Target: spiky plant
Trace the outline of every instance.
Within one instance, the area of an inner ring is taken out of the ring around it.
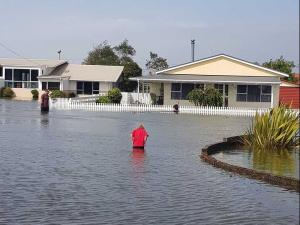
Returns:
[[[246,145],[250,146],[251,149],[266,150],[275,150],[288,149],[292,147],[299,146],[299,137],[297,137],[297,133],[299,130],[299,121],[298,114],[282,105],[281,105],[261,115],[257,114],[256,115],[253,122],[251,126],[246,133],[244,140]]]

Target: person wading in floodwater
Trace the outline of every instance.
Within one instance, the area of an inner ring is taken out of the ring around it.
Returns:
[[[144,124],[140,124],[139,127],[132,131],[131,136],[132,140],[133,148],[144,149],[148,136],[149,136],[146,130],[143,125]]]
[[[45,112],[45,113],[49,112],[49,90],[45,90],[45,92],[46,93],[42,94],[41,99],[41,112]]]

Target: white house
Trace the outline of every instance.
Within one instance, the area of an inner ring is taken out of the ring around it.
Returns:
[[[178,103],[181,105],[191,105],[192,103],[187,100],[187,94],[195,88],[212,87],[220,91],[223,97],[223,106],[236,107],[263,108],[269,108],[278,105],[279,101],[279,94],[280,78],[289,75],[273,70],[224,54],[217,55],[196,61],[172,67],[158,72],[154,75],[150,75],[141,77],[129,78],[138,82],[140,86],[146,86],[140,84],[146,84],[151,88],[147,91],[156,95],[158,104],[172,105]]]
[[[4,86],[12,87],[17,97],[21,95],[26,98],[26,97],[31,98],[30,90],[35,89],[41,90],[48,89],[52,90],[56,89],[67,92],[73,92],[76,94],[96,94],[109,91],[112,87],[116,86],[122,74],[123,66],[90,65],[71,64],[64,60],[52,60],[30,59],[14,59],[0,58],[0,88]]]

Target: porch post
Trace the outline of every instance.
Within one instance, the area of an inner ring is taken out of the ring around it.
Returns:
[[[271,108],[275,107],[274,106],[274,97],[273,94],[274,96],[273,86],[272,84],[271,87]]]
[[[139,79],[137,79],[138,85],[137,90],[138,88],[138,96],[137,100],[139,103],[139,86],[140,82],[139,84]]]

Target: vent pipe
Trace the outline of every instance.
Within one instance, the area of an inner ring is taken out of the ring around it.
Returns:
[[[191,40],[191,57],[193,63],[194,60],[194,54],[195,44],[195,40],[193,40],[195,39]]]

